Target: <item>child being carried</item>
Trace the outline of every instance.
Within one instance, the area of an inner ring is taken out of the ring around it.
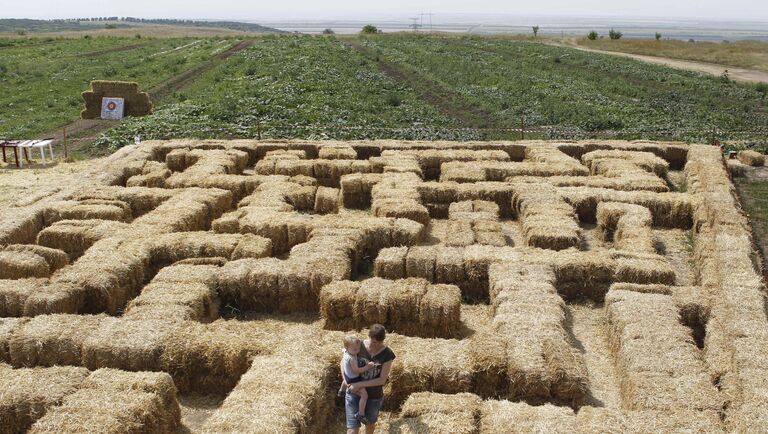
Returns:
[[[375,365],[372,361],[360,367],[358,363],[358,355],[361,349],[362,341],[355,336],[350,335],[343,338],[344,348],[342,362],[342,370],[343,382],[339,394],[341,395],[346,392],[348,385],[358,382],[363,381],[361,374],[366,372],[375,367]],[[365,411],[368,395],[365,387],[350,393],[360,396],[358,413],[354,417],[365,425],[370,424],[365,416]]]

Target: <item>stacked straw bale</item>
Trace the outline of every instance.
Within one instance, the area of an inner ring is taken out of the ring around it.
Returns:
[[[9,366],[0,363],[0,430],[4,433],[22,433],[27,431],[34,422],[45,415],[47,411],[61,404],[63,399],[77,390],[89,374],[88,369],[72,367],[60,367],[25,369],[13,369]]]
[[[124,229],[128,227],[126,223],[104,220],[61,220],[45,228],[37,234],[37,244],[66,252],[72,260],[77,259],[97,241]]]
[[[61,201],[52,206],[48,207],[44,210],[44,219],[47,226],[61,220],[86,220],[90,219],[109,220],[127,222],[133,219],[132,211],[128,203],[119,200],[97,199],[85,199],[77,201]]]
[[[506,240],[502,233],[502,228],[499,222],[499,207],[495,202],[475,200],[476,201],[464,201],[451,203],[449,207],[449,221],[448,233],[450,238],[446,239],[445,244],[451,246],[466,246],[474,244],[500,246],[506,246]]]
[[[371,189],[371,210],[374,216],[381,217],[407,218],[425,225],[429,225],[430,217],[429,212],[420,202],[420,195],[417,190],[417,186],[422,182],[420,177],[415,174],[406,172],[407,173],[385,173],[381,180]]]
[[[374,173],[366,173],[364,174],[356,173],[342,176],[340,180],[340,184],[343,207],[353,209],[365,209],[370,207],[371,201],[371,192],[374,186],[383,178],[384,174]]]
[[[163,188],[165,185],[165,181],[172,173],[166,164],[155,161],[147,161],[144,165],[140,174],[137,174],[132,176],[126,180],[126,187],[148,187]]]
[[[650,210],[639,205],[611,202],[601,202],[597,207],[596,213],[598,233],[604,241],[614,241],[614,248],[642,253],[656,253],[652,230],[652,216]]]
[[[79,432],[85,427],[106,433],[174,433],[180,425],[180,409],[176,396],[176,389],[170,376],[164,373],[142,372],[132,373],[111,369],[101,369],[90,374],[83,382],[79,390],[64,397],[61,406],[52,408],[32,426],[29,433],[46,433]]]
[[[509,161],[509,154],[501,150],[483,150],[461,149],[413,149],[409,150],[384,150],[381,155],[383,157],[389,157],[402,158],[406,156],[415,158],[425,178],[433,180],[440,177],[442,164],[454,161],[462,162],[481,161]]]
[[[127,116],[144,116],[152,113],[153,109],[153,105],[150,100],[149,95],[145,92],[139,92],[138,83],[134,82],[98,80],[93,80],[91,83],[91,89],[80,93],[85,102],[85,109],[81,111],[81,119],[97,119],[101,116],[102,98],[109,97],[124,98],[124,114]]]
[[[219,300],[215,290],[218,267],[209,265],[178,265],[171,267],[165,267],[164,273],[156,275],[154,279],[146,286],[142,290],[139,296],[130,301],[124,313],[124,318],[139,319],[172,319],[180,321],[187,320],[203,322],[209,322],[219,317]]]
[[[430,433],[442,433],[449,432],[459,434],[475,434],[479,431],[476,422],[479,418],[482,401],[480,397],[471,393],[461,393],[452,395],[426,392],[420,392],[410,396],[404,404],[399,417],[391,423],[390,432],[403,434]]]
[[[310,354],[295,353],[256,357],[250,368],[241,378],[237,386],[227,397],[222,405],[205,423],[201,431],[205,433],[240,432],[257,433],[284,433],[313,432],[325,426],[329,411],[328,390],[333,373],[332,365],[320,362]]]
[[[318,153],[318,159],[341,160],[353,160],[357,158],[357,153],[351,146],[343,145],[327,145],[319,148]]]
[[[555,187],[545,184],[516,184],[512,204],[521,223],[523,235],[528,246],[556,250],[560,250],[579,246],[580,242],[579,227],[576,220],[573,207],[564,201]]]
[[[571,344],[566,327],[566,312],[564,300],[559,296],[555,287],[556,278],[551,266],[526,263],[521,261],[492,264],[489,271],[491,301],[494,308],[493,328],[506,342],[508,362],[509,394],[511,398],[554,400],[577,406],[583,402],[588,392],[586,368],[581,355]]]
[[[137,218],[133,221],[134,225],[145,225],[157,231],[169,232],[206,230],[210,227],[211,222],[231,207],[232,203],[232,193],[221,189],[214,189],[188,188],[159,205],[150,212]]]
[[[619,202],[639,205],[649,209],[653,217],[653,226],[659,227],[688,229],[692,226],[693,213],[697,200],[687,193],[658,193],[646,191],[620,191],[604,188],[572,187],[565,187],[557,189],[567,203],[572,205],[580,221],[588,223],[596,222],[597,205],[602,202]]]
[[[391,334],[387,336],[387,344],[395,353],[397,357],[392,366],[390,380],[385,387],[385,398],[384,407],[390,409],[398,409],[412,393],[429,391],[437,393],[452,394],[464,392],[471,392],[474,381],[474,375],[469,340],[462,340],[428,339]]]
[[[571,408],[554,406],[550,404],[534,406],[521,402],[499,401],[485,401],[481,407],[479,433],[484,434],[519,433],[542,432],[560,434],[609,432],[614,433],[642,434],[651,432],[680,433],[686,432],[709,433],[724,432],[717,413],[711,412],[677,411],[619,411],[607,408],[583,407],[576,414]]]
[[[709,378],[706,367],[691,335],[691,331],[681,324],[678,309],[670,295],[614,290],[606,294],[605,307],[608,319],[609,339],[619,372],[622,408],[629,410],[680,410],[717,411],[723,406]]]
[[[320,312],[325,321],[325,328],[337,330],[359,329],[374,323],[384,324],[388,330],[399,334],[429,337],[450,337],[456,334],[460,326],[461,293],[458,287],[451,285],[430,285],[427,280],[414,278],[398,280],[387,280],[379,278],[372,278],[361,282],[345,281],[335,282],[324,287],[320,294]]]
[[[765,163],[765,156],[757,151],[751,150],[744,150],[738,152],[738,159],[744,164],[750,166],[763,166]]]
[[[71,365],[78,366],[82,365],[83,347],[85,341],[99,326],[104,319],[103,316],[55,314],[37,316],[17,326],[8,340],[9,360],[12,365],[18,367],[50,366],[59,365]]]

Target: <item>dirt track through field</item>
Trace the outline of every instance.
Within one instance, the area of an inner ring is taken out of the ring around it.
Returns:
[[[119,52],[129,51],[148,45],[148,43],[139,43],[120,47],[116,47],[107,49],[90,52],[82,53],[73,55],[73,56],[92,57],[96,57],[108,54]]]
[[[491,113],[464,101],[462,96],[457,93],[445,88],[437,83],[412,71],[408,71],[397,65],[381,59],[364,46],[354,42],[346,41],[345,45],[359,52],[375,63],[383,73],[392,79],[409,87],[423,100],[437,109],[443,114],[459,121],[463,127],[482,128],[494,127]]]
[[[720,76],[727,70],[729,78],[736,81],[754,83],[763,82],[768,84],[768,72],[758,70],[742,68],[725,65],[686,60],[668,58],[635,54],[600,50],[578,46],[571,43],[566,44],[562,43],[553,42],[548,44],[562,47],[571,48],[583,51],[629,58],[649,63],[657,64],[679,69]]]

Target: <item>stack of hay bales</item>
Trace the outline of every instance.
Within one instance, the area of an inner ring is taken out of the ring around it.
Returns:
[[[420,195],[416,187],[422,182],[420,177],[415,174],[406,172],[407,173],[385,173],[381,180],[374,186],[371,192],[372,203],[371,210],[374,216],[381,217],[407,218],[427,226],[431,220],[428,210],[420,202]]]
[[[710,313],[707,319],[704,352],[711,379],[719,383],[726,401],[725,423],[729,431],[746,432],[759,430],[768,424],[768,399],[764,394],[768,373],[763,362],[768,356],[768,322],[765,315],[764,283],[753,265],[754,251],[752,247],[748,221],[740,212],[719,149],[707,146],[691,146],[685,171],[688,191],[702,199],[695,213],[694,254],[698,268],[699,281],[703,291],[711,297]]]
[[[215,290],[218,267],[210,265],[178,265],[164,268],[148,285],[143,288],[139,296],[131,300],[125,310],[124,317],[134,319],[160,319],[182,321],[186,320],[204,322],[209,322],[219,317],[219,300]]]
[[[137,218],[133,222],[134,226],[144,225],[158,232],[172,232],[206,230],[210,227],[212,221],[219,217],[232,206],[233,198],[231,191],[212,188],[208,189],[194,188],[187,188],[180,193],[167,200],[149,212]]]
[[[411,395],[404,404],[398,419],[391,423],[390,432],[402,434],[435,434],[449,432],[459,434],[474,434],[478,433],[477,421],[479,418],[482,401],[477,395],[470,393],[461,393],[452,395],[426,392],[419,392]]]
[[[607,432],[616,433],[641,434],[652,432],[683,432],[716,433],[725,432],[716,414],[688,411],[619,411],[607,408],[583,407],[576,414],[571,408],[554,406],[550,404],[534,406],[521,402],[499,401],[485,401],[481,407],[479,433],[484,434],[494,434],[542,432],[560,434]]]
[[[744,164],[750,166],[763,166],[765,162],[765,156],[757,151],[751,150],[744,150],[738,152],[738,159]]]
[[[333,376],[333,370],[330,364],[322,363],[310,353],[277,354],[255,358],[250,368],[241,378],[237,386],[227,397],[222,405],[205,423],[201,431],[205,433],[242,432],[262,433],[283,433],[312,432],[326,425],[330,409],[328,389]]]
[[[143,167],[141,173],[134,175],[127,179],[126,183],[126,187],[152,187],[161,188],[165,186],[165,180],[171,175],[171,171],[166,164],[154,161],[148,161]]]
[[[710,381],[706,367],[688,329],[679,322],[679,311],[671,296],[660,294],[641,293],[629,291],[613,290],[606,295],[605,306],[608,319],[609,339],[619,372],[622,408],[629,410],[690,410],[716,412],[723,407],[715,387]]]
[[[67,253],[72,260],[76,259],[83,255],[92,245],[103,238],[128,228],[128,224],[120,222],[105,220],[63,220],[55,223],[39,232],[37,236],[37,244],[47,247],[61,250]]]
[[[546,184],[516,184],[512,204],[522,225],[522,232],[528,246],[556,250],[560,250],[579,246],[581,241],[579,233],[579,227],[576,220],[573,207],[566,202],[560,195],[557,188]]]
[[[350,146],[339,144],[333,144],[320,147],[318,151],[318,158],[321,159],[346,160],[352,160],[357,159],[357,153],[354,148]]]
[[[91,219],[110,220],[127,222],[133,219],[131,208],[126,202],[118,200],[92,199],[84,199],[77,201],[61,201],[45,209],[44,214],[46,225],[50,225],[61,220],[84,220]]]
[[[566,202],[572,205],[580,221],[587,223],[595,223],[597,206],[600,202],[618,202],[634,204],[648,208],[651,212],[653,219],[653,225],[657,227],[688,229],[692,226],[693,213],[698,201],[689,194],[685,193],[658,193],[647,191],[620,191],[604,188],[572,187],[564,187],[557,189]]]
[[[132,373],[109,369],[101,369],[90,374],[83,382],[79,390],[64,397],[60,406],[51,409],[31,427],[29,433],[47,433],[78,432],[87,427],[98,427],[99,432],[126,432],[167,433],[174,432],[180,425],[180,409],[176,396],[176,389],[169,374],[145,372]]]
[[[373,188],[385,175],[377,173],[366,173],[364,174],[356,173],[342,176],[340,182],[341,193],[343,206],[350,209],[365,209],[370,207],[371,201],[371,192]]]
[[[446,239],[445,244],[451,246],[466,246],[474,244],[498,246],[506,246],[506,240],[502,232],[502,228],[499,222],[499,207],[495,202],[475,200],[476,201],[464,201],[452,203],[449,208],[449,220],[448,233],[450,237]]]
[[[669,169],[669,163],[665,160],[657,156],[650,152],[645,152],[618,150],[600,150],[585,153],[581,159],[584,164],[591,169],[593,175],[604,172],[611,169],[599,167],[609,160],[621,160],[629,162],[636,166],[661,178],[666,177]]]
[[[258,181],[252,177],[240,176],[249,161],[249,155],[245,152],[236,149],[218,150],[201,150],[197,149],[190,151],[183,149],[177,149],[166,155],[166,165],[175,172],[162,182],[166,188],[184,188],[189,187],[218,188],[230,191],[236,201],[253,191]]]
[[[514,399],[552,400],[578,406],[584,401],[588,393],[587,374],[582,356],[571,344],[566,327],[566,315],[565,304],[555,288],[555,274],[550,266],[519,261],[492,264],[489,271],[491,303],[494,309],[493,328],[506,343],[507,353],[507,372],[509,380],[509,396]]]
[[[78,366],[82,365],[83,347],[85,341],[99,326],[104,317],[100,316],[57,314],[51,315],[42,315],[32,318],[16,327],[8,340],[9,361],[13,366],[24,367],[66,365]]]
[[[101,116],[102,98],[107,97],[124,98],[124,114],[127,116],[144,116],[152,113],[153,109],[153,105],[147,93],[138,91],[138,83],[132,82],[95,80],[91,82],[91,90],[85,91],[81,94],[85,102],[86,107],[81,113],[81,119],[96,119]]]
[[[434,180],[440,177],[442,164],[455,161],[460,162],[483,161],[510,161],[509,154],[501,150],[450,149],[410,149],[408,150],[384,150],[381,155],[382,157],[395,158],[415,158],[422,172],[425,179]]]
[[[641,206],[630,204],[610,202],[601,202],[597,207],[597,227],[600,237],[605,241],[613,241],[616,249],[627,250],[642,253],[656,253],[655,245],[651,228],[652,224],[652,216],[650,210]]]
[[[452,285],[431,285],[424,279],[387,280],[378,278],[372,278],[361,282],[341,281],[324,286],[320,294],[320,312],[325,321],[325,328],[337,330],[359,329],[374,323],[384,324],[389,331],[401,334],[428,337],[453,337],[460,327],[460,317],[461,295],[459,288]]]
[[[521,254],[514,249],[507,247],[496,247],[484,245],[474,245],[465,247],[431,246],[395,247],[380,250],[374,264],[374,276],[390,279],[399,279],[409,277],[417,277],[425,279],[433,283],[458,285],[464,298],[474,300],[488,300],[488,269],[491,264],[504,260],[516,260]]]
[[[0,279],[16,279],[40,277],[46,277],[55,271],[63,267],[69,263],[69,259],[66,253],[60,250],[36,245],[29,245],[13,244],[0,249]]]
[[[26,369],[13,369],[9,366],[0,363],[0,430],[5,433],[22,433],[27,431],[33,423],[45,415],[47,411],[61,404],[63,399],[77,390],[89,374],[88,369],[72,367],[61,367]]]

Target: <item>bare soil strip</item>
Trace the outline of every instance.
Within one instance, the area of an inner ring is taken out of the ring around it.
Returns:
[[[116,47],[102,50],[77,54],[76,56],[93,57],[98,57],[107,54],[119,52],[129,51],[148,45],[148,43],[139,43],[120,47]]]
[[[768,83],[768,72],[725,65],[685,60],[618,52],[600,50],[556,42],[547,42],[548,44],[558,46],[570,48],[588,52],[611,55],[630,58],[648,63],[663,65],[669,67],[719,76],[727,71],[729,79],[742,82],[757,83],[761,82]]]
[[[379,69],[387,76],[409,87],[422,99],[439,110],[443,114],[459,121],[464,127],[479,128],[488,128],[493,126],[492,114],[463,100],[462,96],[457,93],[445,88],[437,83],[412,71],[407,70],[395,64],[383,60],[365,47],[355,42],[345,41],[345,45],[356,50],[378,65]]]

